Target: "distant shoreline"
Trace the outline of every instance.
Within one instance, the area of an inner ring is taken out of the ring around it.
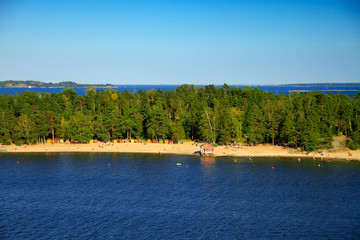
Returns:
[[[58,83],[54,83],[50,82],[50,83],[40,81],[26,80],[6,80],[4,81],[0,81],[0,87],[3,88],[27,88],[31,89],[32,88],[92,88],[90,87],[97,88],[117,88],[117,86],[108,83],[106,84],[81,84],[70,81],[63,81]]]
[[[58,86],[54,87],[50,87],[38,86],[33,86],[29,88],[28,86],[18,86],[4,87],[0,87],[1,88],[15,88],[13,89],[22,88],[28,88],[30,90],[33,88],[41,88],[46,89],[61,88],[65,88],[63,89],[70,88],[120,88],[117,86],[102,86],[90,85],[92,86],[83,87],[85,86],[77,87],[66,87],[62,86],[56,87]]]
[[[44,153],[48,152],[53,153],[74,153],[78,152],[109,153],[140,153],[161,154],[192,155],[199,156],[200,144],[196,145],[195,143],[186,142],[183,144],[157,144],[125,143],[108,144],[100,142],[101,143],[83,144],[47,144],[25,145],[19,146],[13,145],[5,146],[1,146],[0,153]],[[338,151],[334,152],[325,150],[323,151],[309,153],[297,151],[296,149],[279,147],[270,145],[260,145],[251,147],[247,146],[234,147],[226,146],[220,146],[215,148],[215,156],[218,157],[224,156],[235,157],[248,157],[246,158],[261,157],[295,158],[302,159],[311,159],[329,162],[341,162],[360,161],[360,150],[351,151],[351,156],[348,155],[349,151]]]
[[[357,92],[360,90],[356,90],[350,89],[349,90],[343,89],[330,89],[325,90],[289,90],[289,92],[309,92],[313,91],[326,92],[334,91],[335,92],[353,92],[353,91]]]

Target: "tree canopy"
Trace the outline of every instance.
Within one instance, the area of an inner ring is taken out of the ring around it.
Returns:
[[[215,142],[219,144],[236,143],[246,143],[252,145],[265,143],[286,145],[292,147],[300,147],[307,151],[311,151],[321,148],[330,148],[332,143],[332,137],[342,134],[348,136],[348,146],[353,149],[360,148],[360,93],[353,98],[340,94],[327,94],[314,91],[305,93],[291,93],[287,96],[283,94],[279,95],[248,87],[242,88],[225,86],[217,88],[213,85],[200,88],[193,85],[182,85],[173,90],[164,91],[160,90],[139,91],[134,93],[128,91],[120,92],[114,89],[100,90],[89,89],[84,96],[80,96],[72,89],[65,89],[60,93],[38,93],[27,91],[21,94],[11,95],[5,94],[0,96],[0,144],[30,144],[42,142],[46,139],[63,138],[85,143],[92,139],[103,141],[126,138],[172,139],[176,141],[185,139]]]

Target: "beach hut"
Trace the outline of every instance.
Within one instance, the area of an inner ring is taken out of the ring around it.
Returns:
[[[149,139],[148,138],[147,143],[151,143],[151,140]]]
[[[214,155],[215,151],[215,149],[213,145],[211,144],[204,144],[200,146],[200,151],[201,155]]]
[[[52,140],[51,139],[47,139],[47,143],[52,143]]]
[[[140,139],[136,139],[136,143],[140,143]]]
[[[170,139],[169,144],[174,144],[174,142],[175,141],[171,140]]]
[[[64,139],[60,139],[60,143],[63,144],[64,143]]]
[[[160,144],[163,144],[164,142],[161,138],[159,141]]]
[[[54,143],[59,143],[58,139],[54,139]]]
[[[122,139],[119,140],[120,143],[124,143],[124,140]]]
[[[66,141],[66,144],[69,144],[70,142],[70,140],[68,138]]]
[[[153,138],[152,143],[158,143],[156,139],[154,139]]]
[[[169,140],[165,140],[165,144],[169,144]]]
[[[112,141],[115,143],[113,144],[118,143],[118,140],[116,139]]]
[[[97,143],[98,143],[98,139],[97,141],[96,139],[92,142]]]
[[[135,143],[134,139],[131,139],[130,141],[131,143]]]
[[[94,143],[93,139],[90,139],[90,144],[93,144]]]

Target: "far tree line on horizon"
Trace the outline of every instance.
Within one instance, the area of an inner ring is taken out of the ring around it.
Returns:
[[[5,81],[0,81],[0,88],[26,87],[51,88],[79,88],[83,87],[90,88],[92,87],[115,88],[116,86],[109,84],[80,84],[70,81],[65,81],[57,83],[54,83],[50,82],[50,83],[38,81],[28,80],[7,80]]]
[[[133,94],[128,91],[122,92],[113,89],[101,90],[89,89],[84,96],[80,96],[72,89],[66,89],[59,93],[39,93],[28,91],[13,96],[8,94],[0,95],[0,143],[5,145],[13,143],[18,144],[31,144],[43,142],[49,138],[71,139],[80,143],[85,143],[93,139],[104,141],[119,139],[149,138],[154,139],[172,139],[176,141],[183,139],[189,139],[195,141],[205,141],[219,144],[242,143],[253,145],[265,143],[272,144],[278,144],[310,151],[322,148],[332,148],[332,136],[346,135],[348,140],[348,147],[352,149],[359,149],[360,135],[360,93],[353,97],[340,94],[326,94],[318,92],[281,94],[279,95],[248,87],[243,88],[231,87],[225,84],[220,89],[212,85],[201,88],[190,85],[183,85],[173,90],[164,91],[160,90],[139,91]]]

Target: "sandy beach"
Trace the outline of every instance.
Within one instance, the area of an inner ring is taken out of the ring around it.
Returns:
[[[19,146],[13,145],[5,146],[1,146],[0,151],[3,152],[21,153],[34,152],[106,152],[133,153],[171,154],[188,155],[199,155],[200,148],[200,144],[197,145],[191,142],[186,142],[182,144],[159,144],[125,143],[108,144],[104,143],[80,144],[49,144],[25,145]],[[325,161],[360,161],[360,150],[350,150],[351,156],[349,156],[349,150],[337,150],[339,151],[329,150],[319,151],[308,153],[299,151],[295,149],[268,145],[260,145],[258,146],[242,146],[238,147],[224,146],[219,146],[215,148],[215,156],[255,157],[283,157],[306,158],[313,158]]]

